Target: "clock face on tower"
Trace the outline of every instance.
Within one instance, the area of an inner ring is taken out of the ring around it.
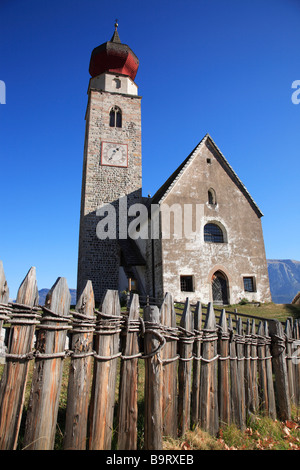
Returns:
[[[127,144],[123,144],[110,142],[102,142],[101,159],[101,164],[106,166],[127,167],[128,165]]]

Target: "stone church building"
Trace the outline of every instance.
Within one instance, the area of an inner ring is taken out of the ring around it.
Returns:
[[[139,64],[138,58],[126,44],[121,43],[116,24],[113,38],[92,50],[89,69],[91,76],[88,89],[81,202],[77,292],[79,296],[86,280],[92,280],[96,301],[100,302],[106,289],[131,290],[160,299],[168,291],[179,301],[189,297],[191,301],[198,300],[204,303],[211,301],[217,304],[237,303],[243,298],[260,302],[271,301],[268,275],[261,221],[262,213],[212,138],[207,134],[171,175],[153,197],[142,197],[141,112],[141,101],[135,79]]]

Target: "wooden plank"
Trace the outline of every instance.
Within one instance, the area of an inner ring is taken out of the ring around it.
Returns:
[[[293,356],[294,376],[296,403],[297,406],[300,406],[300,321],[299,319],[295,319],[293,327],[293,340],[294,338],[293,347]]]
[[[41,320],[41,324],[37,334],[36,357],[25,429],[24,448],[28,450],[52,450],[54,446],[57,418],[62,377],[63,365],[63,360],[65,356],[65,352],[66,336],[68,327],[70,302],[71,298],[67,282],[65,278],[59,277],[46,296],[45,306]]]
[[[276,399],[278,410],[278,417],[282,420],[291,420],[291,407],[289,393],[289,389],[287,369],[285,355],[285,339],[282,324],[277,320],[269,320],[269,330],[272,342],[271,344],[272,362],[273,370],[275,377],[275,383]]]
[[[259,357],[258,364],[258,387],[260,406],[260,412],[261,412],[267,415],[269,414],[269,401],[267,381],[267,375],[265,357],[266,359],[266,340],[264,334],[264,326],[262,321],[260,321],[257,332],[258,340],[257,349],[258,359]]]
[[[252,385],[251,396],[252,400],[250,405],[250,409],[253,413],[257,413],[259,409],[258,383],[257,354],[257,341],[255,321],[253,318],[251,328],[251,339],[250,352],[251,356],[250,365],[251,369]]]
[[[145,420],[144,443],[145,450],[162,450],[162,400],[161,391],[162,385],[161,362],[157,354],[155,354],[145,359]],[[160,346],[159,338],[155,332],[157,327],[160,323],[160,312],[157,306],[146,306],[144,309],[144,321],[148,331],[145,336],[144,341],[145,355],[148,356],[152,354]],[[155,328],[151,328],[153,324]]]
[[[160,352],[160,356],[162,361],[162,406],[163,428],[163,434],[167,436],[177,437],[177,420],[178,412],[177,389],[177,373],[178,361],[176,360],[177,354],[177,337],[174,329],[176,328],[176,316],[172,294],[166,293],[160,311],[161,324],[165,331],[166,344]]]
[[[205,325],[203,331],[203,347],[201,368],[200,377],[200,426],[211,434],[216,435],[219,429],[218,404],[217,375],[217,329],[214,311],[212,303],[209,303],[206,318]]]
[[[246,414],[249,414],[251,412],[252,402],[253,398],[252,397],[253,392],[252,379],[251,356],[251,328],[250,321],[251,320],[247,319],[245,337],[245,350],[244,348],[245,355],[245,369],[244,373],[245,381],[245,400]]]
[[[121,365],[119,395],[119,405],[118,450],[137,450],[137,431],[138,409],[138,369],[139,345],[138,341],[140,309],[139,298],[137,294],[133,294],[130,305],[126,328],[123,337],[123,348],[122,346],[123,355]]]
[[[180,355],[178,371],[179,392],[178,399],[178,421],[179,435],[183,435],[190,429],[190,417],[191,395],[191,378],[193,353],[194,331],[192,312],[191,312],[189,299],[187,297],[184,310],[181,318],[180,325],[182,334],[179,340],[179,355]]]
[[[97,334],[95,347],[96,353],[94,364],[94,370],[92,394],[90,409],[90,425],[89,450],[110,450],[112,441],[113,422],[115,399],[117,364],[118,358],[121,354],[119,350],[120,324],[122,317],[120,313],[120,304],[118,291],[108,290],[105,295],[100,313],[98,311],[98,322],[100,322],[96,329]]]
[[[291,403],[296,404],[296,395],[295,382],[294,371],[295,373],[294,365],[292,361],[292,346],[293,340],[292,335],[291,324],[289,320],[287,320],[285,325],[286,347],[286,357],[287,371],[289,387],[289,391],[290,395]]]
[[[246,424],[246,417],[245,394],[245,383],[244,379],[245,371],[245,339],[242,322],[241,318],[238,318],[236,329],[236,343],[237,365],[237,370],[239,387],[240,405],[240,414],[239,425],[241,429],[244,429]]]
[[[87,431],[88,409],[92,375],[93,355],[93,335],[95,324],[95,317],[94,313],[95,305],[94,294],[91,281],[87,281],[79,298],[73,314],[73,325],[71,339],[71,349],[73,352],[70,365],[67,399],[67,404],[64,443],[63,445],[64,449],[85,450],[87,446]]]
[[[241,399],[240,394],[240,389],[238,373],[237,362],[237,355],[235,338],[234,331],[232,323],[232,318],[233,317],[229,316],[228,321],[228,328],[231,333],[229,346],[230,356],[230,381],[231,411],[231,421],[240,427],[241,422],[240,403]]]
[[[0,259],[0,303],[7,304],[8,304],[9,298],[9,290],[5,275],[5,274],[3,266],[3,263]]]
[[[7,315],[7,306],[9,299],[9,290],[5,275],[2,261],[0,259],[0,364],[5,364],[5,349],[4,340],[2,340],[2,333],[3,321],[9,320],[9,317]]]
[[[192,389],[191,406],[191,423],[193,427],[199,423],[200,407],[200,380],[201,358],[202,332],[202,307],[200,302],[197,302],[194,313],[194,331],[195,335],[193,351],[194,356],[193,365]]]
[[[227,322],[225,309],[222,309],[219,322],[219,331],[218,352],[219,356],[218,377],[218,395],[219,415],[220,423],[223,424],[223,423],[230,424],[231,420],[230,386],[230,364],[229,347],[229,334]]]
[[[267,385],[267,389],[269,405],[269,410],[268,408],[269,415],[272,419],[276,419],[276,407],[274,387],[273,378],[272,362],[271,351],[270,346],[271,348],[271,338],[269,335],[268,321],[264,321],[264,333],[266,340],[265,352],[266,356],[265,361],[266,367]]]
[[[19,288],[15,305],[11,303],[11,326],[9,335],[8,348],[5,364],[0,387],[0,450],[16,449],[24,402],[26,382],[28,374],[29,362],[29,354],[32,350],[35,327],[37,321],[36,316],[37,312],[31,308],[38,304],[38,292],[36,280],[36,270],[33,266],[28,272],[25,278]]]

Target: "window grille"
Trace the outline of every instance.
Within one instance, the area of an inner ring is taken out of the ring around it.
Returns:
[[[244,284],[244,288],[245,292],[255,292],[255,285],[254,278],[252,277],[244,277],[243,280]]]
[[[223,233],[221,229],[218,225],[211,223],[209,223],[205,225],[204,230],[204,242],[220,243],[224,243],[224,238]]]
[[[192,292],[194,291],[193,280],[193,276],[189,275],[185,275],[187,276],[180,276],[180,283],[181,291],[184,292]]]

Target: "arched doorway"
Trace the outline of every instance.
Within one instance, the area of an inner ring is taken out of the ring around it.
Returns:
[[[223,272],[221,271],[217,271],[213,274],[212,279],[212,289],[213,303],[219,305],[224,305],[229,303],[228,288],[228,282],[227,278]]]

